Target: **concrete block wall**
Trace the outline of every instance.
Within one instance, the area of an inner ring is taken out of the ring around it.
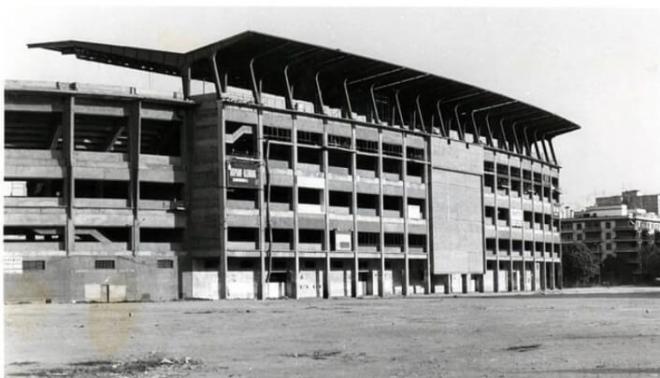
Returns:
[[[45,260],[45,270],[27,271],[20,273],[4,273],[5,301],[6,303],[29,302],[43,302],[47,300],[63,303],[74,301],[103,301],[107,299],[99,296],[104,286],[111,285],[111,301],[132,301],[143,300],[166,301],[178,299],[178,269],[176,258],[172,256],[162,257],[124,257],[97,255],[93,256],[31,256],[30,260]],[[95,269],[95,260],[115,260],[115,269]],[[173,260],[173,268],[159,268],[156,262],[161,259]]]

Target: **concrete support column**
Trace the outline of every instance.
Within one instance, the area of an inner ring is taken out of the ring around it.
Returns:
[[[267,295],[266,270],[266,262],[265,258],[266,244],[265,234],[266,220],[266,205],[264,193],[266,182],[266,175],[265,173],[267,161],[264,155],[264,145],[265,141],[263,133],[263,125],[261,121],[261,117],[259,117],[256,127],[256,146],[257,158],[260,163],[259,176],[258,200],[259,208],[259,228],[258,233],[259,255],[259,273],[258,298],[262,300],[266,299]]]
[[[294,299],[299,299],[299,286],[300,268],[299,245],[299,230],[298,207],[298,191],[297,168],[298,152],[296,115],[292,115],[292,123],[291,140],[292,142],[291,163],[293,175],[292,200],[293,208],[293,236],[294,264],[294,276],[292,280],[293,294]]]
[[[404,270],[403,295],[408,296],[410,293],[410,269],[408,232],[409,226],[408,224],[409,220],[406,183],[407,175],[407,151],[406,134],[402,132],[402,180],[403,184],[402,195],[402,200],[404,223],[403,241],[404,253]]]
[[[379,276],[378,296],[384,297],[384,283],[385,261],[384,225],[383,218],[384,213],[383,180],[383,159],[382,136],[382,130],[379,128],[378,135],[378,173],[379,181],[378,211],[380,227],[379,232],[379,249],[380,253]]]
[[[551,283],[550,288],[554,290],[556,288],[555,281],[556,283],[555,268],[555,264],[553,260],[550,260],[550,269],[551,269],[550,273],[551,277],[550,282]]]
[[[532,277],[531,282],[532,280],[531,289],[532,291],[536,291],[539,290],[536,283],[537,282],[536,263],[535,259],[531,259],[533,260],[530,262],[532,265],[531,273]]]
[[[558,289],[563,289],[563,267],[561,262],[556,264],[557,272],[556,270],[557,276],[557,283]]]
[[[328,184],[329,180],[328,176],[329,164],[328,139],[328,135],[327,120],[323,119],[323,129],[322,144],[323,142],[322,158],[324,177],[323,201],[324,221],[324,238],[325,260],[324,287],[324,298],[330,298],[330,273],[331,269],[330,258],[330,240],[329,217],[329,195]]]
[[[547,284],[548,278],[548,273],[545,258],[541,263],[541,269],[540,269],[542,273],[541,278],[541,290],[545,291],[548,287],[548,282]]]
[[[73,219],[73,215],[75,204],[75,139],[74,135],[75,127],[75,97],[71,95],[65,98],[63,106],[62,119],[63,148],[62,155],[64,162],[64,177],[63,186],[64,202],[66,206],[66,223],[64,233],[64,246],[68,257],[75,248],[75,227]]]
[[[219,299],[227,299],[227,272],[228,268],[227,249],[226,200],[226,166],[227,162],[226,158],[225,133],[224,104],[222,100],[217,100],[218,121],[216,134],[217,138],[216,143],[218,151],[218,192],[219,242],[219,260],[218,279]],[[260,114],[258,114],[258,122],[261,123]]]
[[[130,204],[133,215],[133,221],[131,231],[131,248],[133,256],[137,255],[139,251],[140,231],[139,205],[140,193],[140,183],[139,171],[141,147],[141,101],[137,100],[131,104],[130,109],[128,125],[129,129],[129,155],[130,177],[129,188]]]
[[[357,153],[356,130],[355,124],[351,124],[351,139],[352,155],[351,163],[352,183],[351,212],[353,220],[352,245],[354,254],[352,280],[352,296],[356,298],[358,294],[357,290],[359,273],[358,238],[357,204]]]
[[[432,240],[433,236],[432,219],[430,212],[430,203],[432,199],[432,166],[430,162],[432,154],[432,135],[427,135],[427,148],[425,154],[425,160],[428,164],[423,171],[424,171],[424,175],[423,179],[425,184],[424,209],[424,217],[426,221],[426,235],[425,244],[427,257],[426,262],[426,270],[425,275],[426,281],[425,290],[426,294],[430,294],[432,291],[432,268],[433,270],[432,261]]]
[[[494,284],[493,286],[494,292],[500,292],[503,290],[500,286],[500,259],[499,240],[498,207],[498,187],[497,189],[498,181],[497,156],[495,153],[494,157],[493,170],[493,183],[494,187],[493,198],[493,213],[495,233],[494,246],[495,255]]]

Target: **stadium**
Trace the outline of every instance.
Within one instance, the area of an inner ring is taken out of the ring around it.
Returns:
[[[181,77],[181,93],[153,93],[136,88],[57,82],[6,81],[5,86],[5,172],[4,277],[6,301],[100,301],[306,297],[368,296],[549,290],[561,287],[560,195],[559,166],[553,142],[556,137],[580,128],[570,121],[516,99],[435,75],[342,51],[249,31],[185,53],[181,53],[76,41],[29,44],[98,63]],[[192,81],[208,82],[214,90],[193,94]]]

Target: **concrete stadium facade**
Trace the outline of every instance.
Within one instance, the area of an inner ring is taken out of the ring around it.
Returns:
[[[5,300],[93,301],[355,296],[546,290],[561,287],[561,244],[559,234],[559,167],[552,142],[554,137],[579,128],[570,122],[535,107],[473,86],[368,58],[254,32],[246,32],[184,54],[71,41],[31,45],[99,62],[182,77],[183,93],[166,96],[146,93],[137,89],[64,83],[7,82],[5,89],[5,279]],[[191,94],[192,79],[213,83],[214,93]]]

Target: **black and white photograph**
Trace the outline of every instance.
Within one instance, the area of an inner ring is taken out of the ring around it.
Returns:
[[[3,372],[8,377],[660,377],[660,6],[640,1],[511,2],[367,3],[213,3],[162,0],[112,3],[15,1],[2,5],[2,182]]]

